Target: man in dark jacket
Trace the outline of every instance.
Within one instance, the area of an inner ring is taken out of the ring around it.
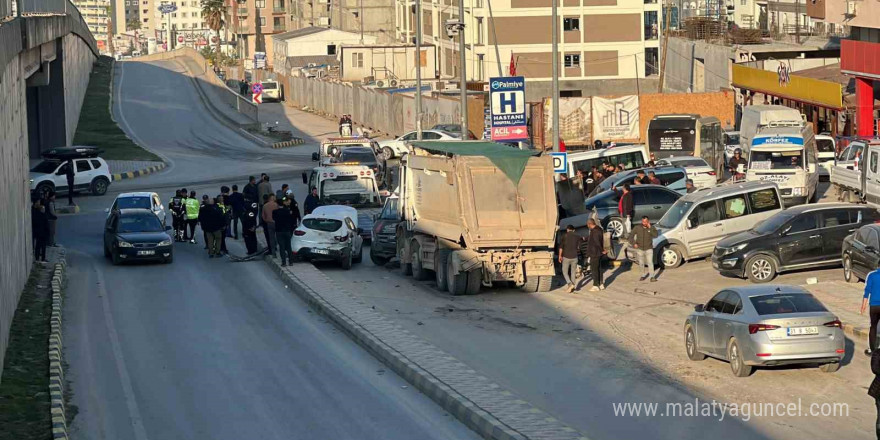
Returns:
[[[258,204],[254,202],[247,206],[242,216],[242,236],[244,240],[248,255],[251,255],[257,252],[257,237],[256,233]]]
[[[228,198],[228,202],[232,210],[232,219],[231,230],[233,238],[237,240],[238,238],[238,226],[242,216],[245,214],[245,201],[242,193],[238,192],[238,185],[232,185],[232,192]]]
[[[564,234],[561,239],[560,245],[558,249],[558,262],[561,263],[562,274],[568,288],[570,294],[576,290],[576,282],[575,284],[578,257],[578,253],[580,246],[586,239],[578,235],[572,225],[568,225]]]
[[[69,205],[74,205],[73,198],[75,179],[74,161],[71,158],[67,163],[66,174],[66,178],[67,184]]]
[[[242,192],[243,198],[246,203],[259,203],[260,201],[257,188],[256,179],[254,176],[249,176],[248,184],[244,187]]]
[[[631,231],[632,219],[634,216],[634,208],[633,195],[629,184],[624,184],[622,191],[617,190],[620,194],[620,198],[618,206],[618,212],[623,222],[623,236],[627,236]]]
[[[45,199],[41,202],[44,207],[44,211],[47,217],[49,232],[48,231],[47,245],[51,247],[57,247],[55,240],[57,220],[58,218],[55,208],[55,200],[56,196],[54,191],[50,191],[47,195]]]
[[[285,196],[282,200],[282,205],[278,208],[272,211],[272,216],[275,226],[275,232],[276,240],[279,251],[282,267],[286,266],[290,261],[292,264],[292,258],[291,241],[293,232],[296,227],[297,220],[294,216],[291,207],[292,200]]]
[[[607,252],[604,248],[604,231],[599,227],[594,219],[590,218],[587,222],[588,231],[586,254],[589,260],[591,275],[593,282],[593,287],[589,290],[594,291],[604,290],[603,275],[601,269],[601,262],[603,257]]]
[[[38,262],[46,262],[46,250],[49,233],[49,222],[45,212],[45,208],[42,204],[40,198],[33,202],[31,215],[32,219],[32,231],[34,250],[34,259]]]
[[[209,258],[220,257],[220,251],[221,235],[225,222],[225,218],[222,211],[215,203],[214,199],[208,198],[205,202],[205,204],[199,212],[199,222],[202,228],[205,233],[205,237],[208,244],[208,252]]]
[[[629,235],[630,247],[635,250],[642,273],[639,281],[644,281],[650,278],[651,283],[657,281],[654,270],[653,255],[653,241],[658,235],[658,231],[650,222],[648,216],[643,216],[640,223],[634,227]]]
[[[308,215],[312,213],[314,209],[321,205],[319,200],[317,188],[313,187],[312,186],[310,194],[306,198],[304,202],[304,215]]]

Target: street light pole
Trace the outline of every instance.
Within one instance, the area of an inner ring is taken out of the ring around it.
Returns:
[[[416,139],[421,141],[423,136],[422,131],[422,79],[421,64],[422,60],[421,56],[422,34],[422,17],[421,0],[416,0],[415,4],[416,44],[416,86],[415,105],[416,119],[415,123],[417,135]]]
[[[559,141],[560,137],[559,122],[559,65],[558,42],[558,0],[551,0],[552,4],[551,17],[552,15],[552,109],[552,117],[553,131],[552,149],[555,153],[559,151]]]
[[[465,15],[464,0],[459,0],[459,48],[460,54],[459,61],[461,108],[460,112],[461,118],[461,140],[468,140],[468,132],[467,123],[468,119],[467,96],[466,64],[465,25]],[[415,0],[419,2],[422,0]]]
[[[364,45],[364,27],[363,6],[363,0],[359,0],[359,11],[360,33],[360,45]]]

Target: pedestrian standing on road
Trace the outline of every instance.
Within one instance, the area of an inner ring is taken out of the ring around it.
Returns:
[[[209,198],[207,194],[203,194],[199,209],[201,214],[201,210],[203,210],[208,204],[208,202]],[[209,249],[207,233],[203,226],[202,228],[205,245],[204,249]]]
[[[604,247],[604,231],[597,224],[596,219],[590,218],[587,222],[589,234],[587,238],[586,256],[589,258],[589,262],[593,286],[590,290],[595,291],[604,290],[603,274],[601,268],[602,259],[607,252]]]
[[[174,241],[177,242],[184,241],[185,232],[186,228],[185,223],[185,209],[184,202],[186,195],[179,188],[169,202],[168,206],[168,210],[171,214],[172,218],[172,227],[174,231]]]
[[[866,355],[871,355],[877,348],[877,327],[880,320],[880,269],[876,269],[869,273],[865,280],[865,286],[862,304],[860,310],[860,314],[864,314],[866,307],[869,311],[870,324],[869,335],[869,345],[865,352]]]
[[[199,217],[199,222],[205,234],[209,258],[220,257],[220,247],[222,236],[223,223],[225,219],[221,210],[216,204],[214,199],[208,198],[205,203],[205,206],[200,210]]]
[[[245,201],[242,193],[238,192],[238,185],[232,185],[232,192],[229,196],[228,202],[232,210],[232,219],[230,227],[232,233],[232,237],[236,240],[238,240],[239,223],[245,212]]]
[[[243,189],[242,194],[244,200],[247,204],[259,202],[260,200],[258,193],[256,179],[254,176],[249,176],[248,182]]]
[[[42,203],[45,209],[46,216],[47,216],[49,232],[47,242],[48,246],[53,247],[57,247],[57,244],[55,240],[56,226],[58,217],[55,208],[55,201],[56,195],[54,191],[50,191]]]
[[[875,432],[878,440],[880,440],[880,351],[872,352],[871,361],[871,369],[875,377],[870,385],[868,392],[869,395],[874,398],[877,411],[877,418],[875,424]]]
[[[273,217],[272,217],[274,210],[278,208],[274,194],[269,194],[265,196],[267,201],[263,206],[261,217],[263,224],[264,232],[268,249],[270,255],[275,256],[276,243],[275,242],[275,225]]]
[[[286,197],[289,190],[289,185],[287,184],[282,184],[281,189],[277,190],[275,194],[277,203],[282,201],[284,197]]]
[[[312,187],[309,194],[306,198],[304,202],[304,215],[309,215],[320,205],[320,201],[318,196],[318,192],[316,187]]]
[[[623,222],[623,230],[621,236],[627,236],[630,234],[632,226],[632,219],[634,216],[634,205],[632,192],[629,184],[624,184],[620,197],[618,205],[618,212]]]
[[[662,183],[660,180],[656,175],[654,171],[650,171],[648,175],[648,183],[656,185],[662,185]]]
[[[257,189],[259,200],[264,200],[264,196],[270,194],[275,195],[270,182],[270,178],[267,174],[263,174],[261,182],[257,185]]]
[[[74,190],[75,176],[74,161],[71,159],[69,159],[67,164],[66,171],[66,179],[67,183],[69,207],[74,205],[73,196]]]
[[[693,192],[697,189],[694,185],[694,183],[691,179],[687,179],[686,182],[686,191],[688,194]]]
[[[229,253],[226,246],[226,240],[227,234],[229,227],[229,223],[231,219],[231,212],[230,208],[226,205],[225,198],[222,193],[216,199],[216,204],[222,213],[223,215],[223,225],[221,230],[220,245],[219,250],[221,255],[225,255]]]
[[[243,77],[239,82],[239,94],[242,96],[246,96],[248,88],[247,82]]]
[[[189,235],[190,243],[194,244],[196,243],[195,236],[195,231],[198,221],[200,206],[198,199],[196,197],[196,191],[191,191],[188,198],[186,200],[186,205],[185,209],[186,213],[186,220],[189,231]]]
[[[224,237],[228,238],[232,238],[231,229],[232,213],[231,206],[229,201],[230,193],[230,187],[223,185],[225,186],[221,186],[221,196],[223,197],[224,213],[227,219],[227,222],[224,228]],[[225,248],[225,238],[224,240],[224,250]]]
[[[276,239],[277,244],[282,267],[286,266],[288,262],[292,263],[292,257],[291,242],[293,231],[296,226],[296,219],[291,208],[292,200],[287,197],[283,197],[281,206],[272,212]]]
[[[576,277],[578,262],[578,253],[580,246],[586,239],[575,232],[574,226],[568,225],[565,233],[562,238],[560,246],[558,250],[558,260],[562,266],[563,277],[568,287],[568,292],[571,293],[576,290],[576,285],[575,281]]]
[[[49,222],[43,205],[40,199],[36,199],[33,203],[31,212],[32,222],[32,231],[34,254],[35,261],[40,262],[46,262],[46,250],[49,234]]]
[[[258,204],[254,202],[247,206],[242,216],[242,236],[244,240],[248,255],[252,255],[257,252],[257,237],[256,233],[257,221]]]
[[[641,282],[649,278],[652,283],[657,280],[655,276],[653,258],[653,241],[658,235],[658,231],[650,222],[648,216],[643,216],[640,224],[634,227],[629,235],[630,246],[634,249],[637,256],[639,265],[642,271]]]

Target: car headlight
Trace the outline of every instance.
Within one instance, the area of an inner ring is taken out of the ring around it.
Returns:
[[[122,240],[119,240],[118,243],[118,247],[123,248],[121,247],[130,248],[134,246],[130,243]]]
[[[34,183],[34,179],[29,179],[29,183],[32,184]]]
[[[792,195],[797,196],[801,196],[805,195],[805,188],[803,187],[796,187],[792,189]]]
[[[729,255],[736,252],[740,251],[746,247],[747,247],[748,243],[743,243],[734,246],[725,250],[723,255]]]
[[[158,243],[158,246],[168,246],[172,245],[172,241],[169,239],[165,240],[164,240]]]

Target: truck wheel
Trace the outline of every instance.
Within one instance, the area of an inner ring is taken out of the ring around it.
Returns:
[[[446,272],[447,278],[447,291],[454,296],[463,295],[467,293],[468,275],[466,272],[455,272],[452,262],[452,258],[447,258]]]
[[[370,252],[370,258],[374,265],[378,266],[383,267],[387,264],[388,260],[388,258],[375,254],[374,248],[371,245]]]
[[[413,274],[412,269],[412,263],[404,263],[404,252],[405,250],[402,236],[398,233],[397,242],[397,255],[400,261],[400,265],[404,276],[408,276]]]
[[[411,257],[411,268],[412,274],[415,279],[419,281],[424,281],[430,279],[430,274],[428,270],[423,268],[420,255],[419,254],[420,250],[420,246],[417,241],[412,243],[411,250],[412,248]]]
[[[479,268],[469,271],[467,274],[467,278],[466,295],[475,295],[479,293],[482,283],[482,270]]]
[[[538,276],[538,283],[537,292],[548,292],[552,289],[553,281],[553,276],[550,275]]]
[[[447,261],[451,253],[447,250],[438,250],[435,254],[435,276],[436,288],[441,291],[445,291],[448,290],[447,267]]]
[[[109,181],[104,177],[96,177],[91,183],[91,192],[96,196],[100,196],[105,195],[109,186]]]
[[[541,277],[532,277],[526,276],[526,280],[524,284],[518,287],[523,291],[529,293],[538,292]]]

